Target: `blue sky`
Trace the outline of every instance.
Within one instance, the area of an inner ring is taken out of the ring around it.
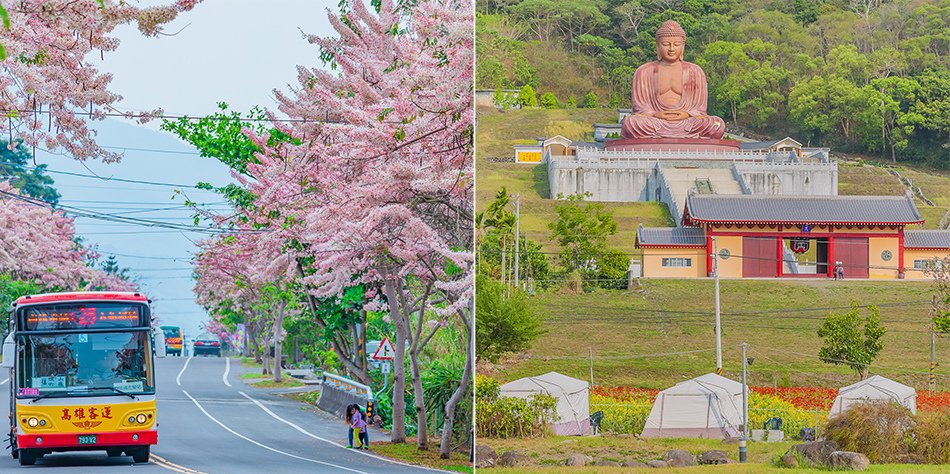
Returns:
[[[228,102],[233,109],[243,111],[257,105],[274,109],[273,89],[287,90],[296,80],[296,65],[319,66],[318,49],[301,38],[301,31],[325,36],[333,33],[327,19],[326,8],[336,9],[337,1],[275,0],[207,0],[166,27],[167,36],[143,38],[133,26],[123,27],[115,32],[121,43],[117,51],[89,59],[114,76],[111,89],[124,97],[118,105],[123,110],[150,110],[162,107],[166,114],[198,116],[214,112],[218,101]],[[105,255],[117,254],[120,265],[134,269],[164,324],[182,325],[187,336],[194,336],[207,316],[193,300],[190,258],[202,234],[111,223],[79,217],[76,231]],[[191,184],[201,181],[222,184],[231,179],[227,168],[214,160],[199,157],[193,148],[171,135],[158,130],[159,120],[143,126],[120,120],[93,122],[101,145],[124,150],[124,159],[118,164],[80,163],[68,156],[37,152],[37,162],[47,164],[50,170],[174,184]],[[191,212],[181,207],[184,198],[174,192],[181,187],[114,182],[52,173],[64,204],[97,211],[171,222],[189,223]],[[210,192],[186,190],[189,198],[224,211],[223,200]],[[168,2],[145,0],[136,3],[144,6]]]

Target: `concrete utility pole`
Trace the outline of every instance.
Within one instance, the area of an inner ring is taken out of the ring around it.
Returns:
[[[743,422],[743,431],[739,446],[739,463],[745,463],[747,458],[747,441],[749,437],[748,397],[747,374],[747,358],[746,353],[747,345],[744,341],[742,344],[742,386]]]
[[[936,366],[935,353],[936,327],[935,326],[934,319],[936,315],[936,296],[933,296],[932,301],[932,305],[930,314],[931,320],[931,342],[930,365],[928,389],[930,395],[935,395],[936,391],[935,364]]]
[[[718,249],[716,237],[712,237],[713,249],[712,259],[715,284],[715,325],[716,347],[716,374],[721,376],[723,371],[722,366],[721,322],[720,311],[720,285],[718,269]]]
[[[515,225],[515,243],[514,266],[514,279],[516,288],[520,288],[519,267],[520,237],[520,193],[516,194]]]

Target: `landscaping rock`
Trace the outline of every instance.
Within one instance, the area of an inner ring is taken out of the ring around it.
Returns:
[[[665,454],[664,459],[670,467],[685,467],[698,465],[697,464],[695,457],[685,450],[670,450]]]
[[[656,460],[651,460],[646,463],[647,466],[651,468],[663,468],[670,467],[670,466],[666,461]]]
[[[496,464],[501,467],[519,467],[532,465],[529,457],[523,453],[515,451],[507,451],[501,455]]]
[[[496,451],[484,444],[476,444],[475,457],[476,455],[476,461],[475,468],[491,468],[495,466],[498,457]]]
[[[842,451],[835,451],[830,454],[828,466],[833,469],[856,470],[861,471],[865,470],[869,467],[870,462],[867,456],[861,453]]]
[[[726,452],[719,450],[712,450],[701,453],[698,457],[698,464],[726,464],[730,461]]]
[[[799,467],[798,460],[794,454],[784,454],[780,459],[780,467],[795,468]]]
[[[601,460],[594,463],[593,466],[615,467],[620,467],[621,465],[619,462],[607,460]]]
[[[811,463],[815,465],[822,466],[828,465],[829,459],[832,452],[837,451],[838,447],[834,441],[828,440],[822,440],[809,443],[805,443],[792,446],[786,454],[794,454],[794,452],[798,452]]]
[[[569,466],[576,466],[581,467],[592,461],[592,458],[581,453],[573,453],[567,458],[566,465]]]
[[[647,464],[640,461],[634,460],[625,460],[621,465],[621,467],[626,467],[641,468],[648,467],[648,465]]]

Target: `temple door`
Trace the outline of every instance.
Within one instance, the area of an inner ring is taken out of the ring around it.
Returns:
[[[777,250],[777,237],[770,237],[747,236],[742,239],[743,243],[742,264],[743,277],[777,277],[777,267],[778,261]]]
[[[835,237],[834,242],[834,259],[843,263],[845,278],[869,278],[869,245],[868,238]]]

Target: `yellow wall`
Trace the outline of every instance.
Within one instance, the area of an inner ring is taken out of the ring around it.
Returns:
[[[898,278],[899,248],[899,242],[898,238],[869,238],[869,278],[874,279],[894,279]],[[882,257],[882,253],[886,250],[891,253],[891,259],[887,262]]]
[[[643,249],[643,277],[664,277],[687,278],[706,277],[706,263],[705,248],[699,248],[679,249],[671,248],[663,248],[659,249]],[[692,267],[662,267],[662,258],[692,258]]]
[[[521,163],[540,163],[542,160],[542,151],[520,151],[520,150],[516,152],[516,162]]]
[[[914,269],[914,260],[931,260],[939,258],[944,258],[950,255],[950,251],[944,250],[921,250],[905,249],[905,269],[906,267],[905,279],[922,280],[927,280],[932,278],[923,271]]]
[[[720,277],[733,278],[738,278],[742,277],[742,236],[716,236],[716,247],[721,255],[723,249],[729,249],[730,257],[726,259],[719,259],[719,273]]]

